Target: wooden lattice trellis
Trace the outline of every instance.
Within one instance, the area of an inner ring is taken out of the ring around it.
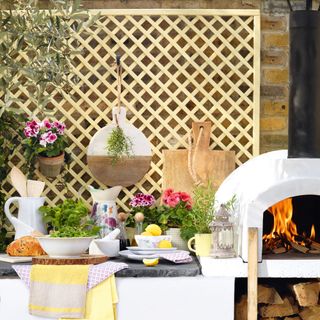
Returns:
[[[101,17],[90,33],[78,37],[82,51],[82,55],[77,56],[75,72],[79,81],[68,94],[57,93],[52,97],[51,105],[55,117],[67,122],[73,160],[69,170],[72,178],[68,185],[69,194],[80,195],[87,200],[89,195],[82,186],[91,184],[102,187],[91,175],[86,163],[86,149],[93,134],[111,121],[111,109],[116,103],[116,73],[113,64],[116,53],[121,53],[124,71],[123,78],[123,101],[127,108],[129,121],[142,130],[153,145],[153,160],[149,173],[136,185],[123,191],[119,201],[120,208],[127,209],[128,199],[138,191],[159,194],[161,188],[162,166],[163,162],[161,154],[163,148],[185,148],[192,121],[212,121],[213,127],[211,148],[235,151],[238,165],[257,154],[259,149],[259,104],[260,18],[258,10],[175,10],[101,10]],[[67,190],[58,180],[46,180],[47,185],[46,194],[51,205],[65,198]],[[19,104],[26,111],[37,115],[37,111],[27,98]],[[22,165],[24,160],[20,150],[17,150],[12,162]],[[10,184],[6,182],[5,187],[8,197],[15,193]],[[27,91],[19,91],[15,96],[26,97]],[[37,172],[40,178],[44,178]]]

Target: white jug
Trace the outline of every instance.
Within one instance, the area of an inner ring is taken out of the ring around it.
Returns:
[[[39,231],[46,235],[46,227],[42,219],[42,217],[38,209],[44,204],[45,197],[12,197],[7,200],[5,204],[4,209],[6,215],[9,220],[13,225],[15,229],[15,239],[17,239],[27,235],[34,231]],[[17,203],[18,207],[18,214],[17,218],[12,215],[10,211],[10,205],[13,203]]]

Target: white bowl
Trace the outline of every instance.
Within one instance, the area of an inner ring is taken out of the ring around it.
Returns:
[[[43,250],[51,257],[53,258],[70,257],[74,257],[79,256],[84,253],[85,253],[89,246],[91,242],[95,237],[71,237],[69,238],[63,237],[64,238],[46,236],[44,237],[37,237]]]
[[[155,236],[151,236],[135,235],[135,239],[138,245],[138,247],[145,248],[158,248],[158,246],[159,242],[163,240],[172,241],[172,236],[170,235]]]
[[[115,257],[119,255],[120,247],[120,240],[118,239],[108,240],[110,239],[97,239],[99,240],[94,240],[94,242],[103,253],[105,255],[108,257]]]

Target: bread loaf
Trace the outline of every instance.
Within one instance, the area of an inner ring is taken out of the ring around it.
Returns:
[[[6,251],[8,255],[13,256],[36,256],[45,255],[46,253],[42,248],[40,245],[39,241],[34,237],[30,236],[24,236],[14,241],[10,244],[8,246]]]

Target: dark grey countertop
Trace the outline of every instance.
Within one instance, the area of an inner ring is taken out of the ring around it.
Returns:
[[[143,263],[139,261],[135,261],[127,260],[124,258],[118,258],[110,259],[110,261],[119,262],[124,262],[128,264],[129,268],[120,271],[116,273],[116,277],[191,277],[196,276],[201,274],[201,269],[199,264],[197,258],[193,257],[193,262],[186,264],[175,264],[165,260],[161,260],[157,266],[153,267],[146,267]],[[18,277],[12,267],[12,263],[0,262],[0,279],[6,278]]]

